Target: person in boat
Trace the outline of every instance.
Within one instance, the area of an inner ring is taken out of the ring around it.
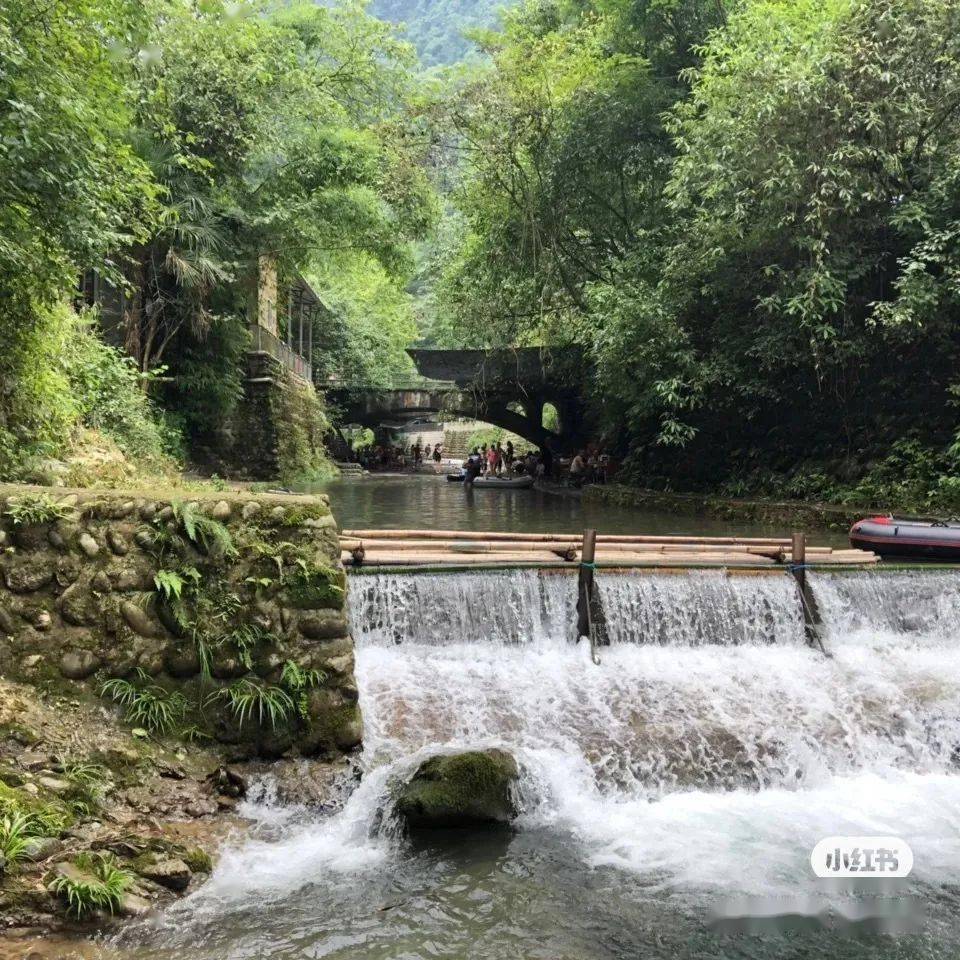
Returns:
[[[511,440],[508,440],[506,446],[504,457],[505,465],[508,473],[512,472],[515,460],[515,453],[513,444]]]
[[[496,444],[491,444],[487,456],[487,462],[488,468],[487,472],[488,476],[494,476],[497,474],[499,459]]]
[[[488,463],[488,448],[485,442],[480,448],[479,453],[481,460],[482,467],[481,472],[486,475]]]
[[[482,472],[483,466],[480,450],[475,447],[468,457],[464,464],[464,480],[466,484],[472,484]]]

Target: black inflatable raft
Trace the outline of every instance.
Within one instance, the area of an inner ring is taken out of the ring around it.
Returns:
[[[857,548],[873,551],[881,556],[893,556],[905,558],[960,561],[960,522],[904,520],[887,516],[864,519],[853,524],[849,534],[851,545]]]

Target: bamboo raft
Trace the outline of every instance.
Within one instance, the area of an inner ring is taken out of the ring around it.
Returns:
[[[387,530],[345,530],[341,536],[341,561],[347,566],[385,567],[482,568],[517,566],[526,567],[575,567],[582,559],[582,534],[529,534],[494,532]],[[772,568],[793,564],[792,538],[597,535],[594,564],[602,567],[633,568]],[[804,566],[870,566],[880,559],[875,553],[857,549],[805,546]]]

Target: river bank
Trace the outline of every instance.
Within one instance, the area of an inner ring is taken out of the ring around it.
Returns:
[[[815,502],[731,499],[707,494],[665,492],[619,484],[586,486],[582,492],[582,502],[595,505],[601,504],[674,514],[680,516],[692,516],[717,521],[742,521],[746,523],[802,529],[818,528],[832,530],[847,530],[857,520],[866,516],[887,512],[875,508]]]
[[[231,762],[229,752],[212,745],[134,733],[89,693],[79,691],[69,697],[47,692],[32,685],[0,680],[0,831],[8,853],[13,849],[8,824],[18,819],[24,826],[26,848],[0,870],[0,957],[64,955],[47,951],[52,936],[63,944],[81,940],[167,905],[199,888],[208,879],[225,841],[245,835],[248,824],[243,807],[253,784],[268,774],[278,796],[288,803],[309,803],[318,808],[331,801],[337,779],[347,770],[344,764],[303,764],[292,760]],[[63,891],[51,889],[51,882],[62,875],[86,883],[85,874],[106,863],[122,887],[116,901],[77,918]]]
[[[243,805],[266,775],[284,801],[323,811],[362,737],[336,524],[325,498],[197,490],[184,502],[168,491],[77,490],[0,485],[0,906],[1,952],[40,938],[83,937],[168,905],[206,882],[223,839],[244,826]]]

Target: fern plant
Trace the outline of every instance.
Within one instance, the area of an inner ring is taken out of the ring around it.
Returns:
[[[46,492],[37,494],[26,494],[8,500],[4,513],[15,525],[26,526],[31,526],[54,522],[69,517],[72,512],[71,508],[54,500]]]
[[[171,504],[176,522],[191,543],[204,554],[220,556],[230,556],[236,553],[230,532],[224,524],[202,512],[198,504],[190,502],[184,503],[178,501]]]
[[[164,734],[169,732],[182,722],[187,712],[188,703],[181,693],[168,691],[156,684],[142,669],[137,669],[135,682],[119,678],[108,681],[101,687],[100,695],[109,697],[125,709],[125,721],[141,726],[152,732]]]
[[[33,828],[32,819],[29,814],[11,812],[0,818],[0,858],[6,865],[12,865],[25,858],[32,837],[37,835]]]
[[[253,669],[253,652],[259,644],[272,642],[276,639],[270,632],[256,625],[244,623],[222,635],[217,645],[229,645],[236,651],[238,658],[245,669],[249,671]]]
[[[324,672],[316,669],[303,669],[295,661],[287,660],[282,669],[280,684],[287,689],[295,700],[298,714],[302,720],[308,719],[308,702],[307,693],[311,689],[322,685],[328,676]]]
[[[268,719],[274,731],[278,726],[289,721],[295,710],[295,705],[290,695],[282,687],[266,684],[251,678],[243,678],[212,693],[207,701],[225,701],[241,729],[247,720],[255,717],[259,725],[263,726]]]
[[[79,920],[99,910],[108,910],[112,915],[120,907],[124,894],[133,881],[133,874],[120,867],[111,855],[79,854],[73,861],[79,872],[79,876],[63,875],[57,876],[48,883],[48,890],[65,897],[69,913]]]
[[[181,629],[186,630],[191,627],[191,618],[186,596],[198,588],[202,578],[200,573],[195,567],[187,566],[179,570],[161,569],[154,577],[156,595],[165,605]]]

